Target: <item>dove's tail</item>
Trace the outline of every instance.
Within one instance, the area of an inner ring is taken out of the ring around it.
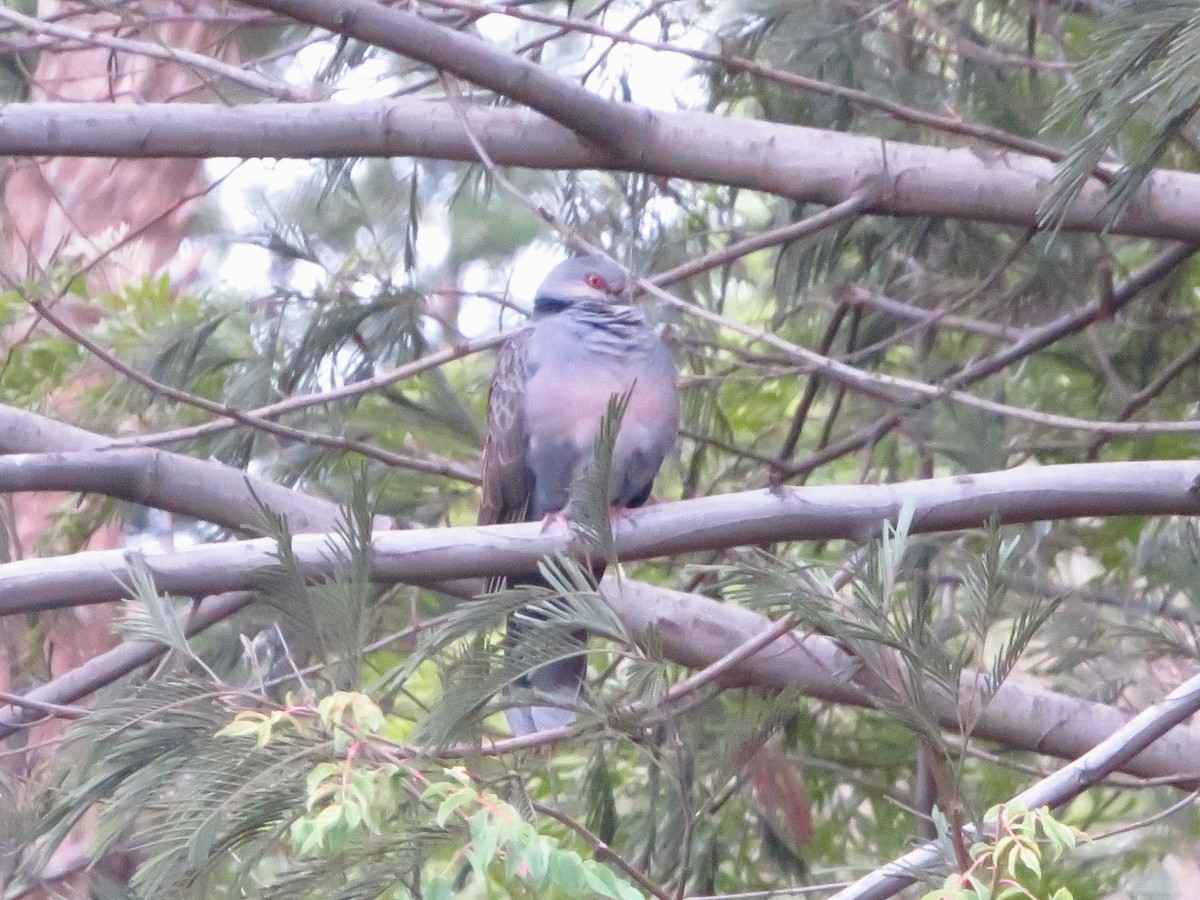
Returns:
[[[506,693],[515,703],[504,711],[513,736],[521,736],[563,727],[574,721],[584,687],[587,671],[586,646],[589,634],[583,628],[560,632],[547,642],[560,648],[557,658],[531,669],[514,683]],[[527,608],[509,616],[507,627],[506,652],[519,661],[526,643],[521,634],[537,627],[525,623],[539,616]],[[545,585],[542,580],[536,576],[514,579],[514,583]],[[603,575],[604,565],[595,565],[592,570],[597,583]],[[571,651],[578,646],[578,652]]]
[[[579,655],[545,664],[533,670],[517,682],[512,693],[533,694],[535,698],[545,700],[545,705],[511,706],[505,712],[513,736],[522,736],[563,727],[574,721],[586,674],[587,660],[581,651]],[[576,632],[577,636],[586,639],[586,632]]]

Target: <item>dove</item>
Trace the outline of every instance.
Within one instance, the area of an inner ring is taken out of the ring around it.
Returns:
[[[621,267],[600,256],[584,256],[566,260],[551,270],[537,290],[530,322],[507,342],[499,354],[489,395],[487,432],[483,457],[480,524],[543,520],[562,515],[570,498],[570,489],[581,468],[593,462],[595,442],[612,396],[630,393],[612,453],[608,499],[615,509],[633,508],[645,503],[661,465],[676,443],[679,418],[678,375],[671,353],[632,301],[631,279]],[[549,699],[548,706],[511,707],[505,712],[514,735],[524,735],[569,724],[586,675],[586,657],[582,654],[535,668],[519,685]],[[519,629],[509,617],[509,641],[519,641]]]

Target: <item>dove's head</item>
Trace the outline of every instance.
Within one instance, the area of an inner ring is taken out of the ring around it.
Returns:
[[[535,297],[535,314],[558,312],[580,303],[626,305],[632,302],[632,280],[621,267],[603,257],[593,256],[581,256],[564,261],[551,270],[537,290]]]

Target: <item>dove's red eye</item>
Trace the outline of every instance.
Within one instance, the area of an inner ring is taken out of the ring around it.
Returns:
[[[606,280],[598,274],[593,273],[588,275],[586,279],[586,284],[590,287],[597,290],[606,290],[608,286]]]

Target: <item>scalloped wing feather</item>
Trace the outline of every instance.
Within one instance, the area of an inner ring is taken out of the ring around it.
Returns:
[[[482,496],[477,523],[484,525],[522,521],[527,517],[533,485],[527,463],[529,438],[525,410],[529,329],[525,329],[513,336],[500,351],[489,394],[487,431],[484,448],[482,470]]]

